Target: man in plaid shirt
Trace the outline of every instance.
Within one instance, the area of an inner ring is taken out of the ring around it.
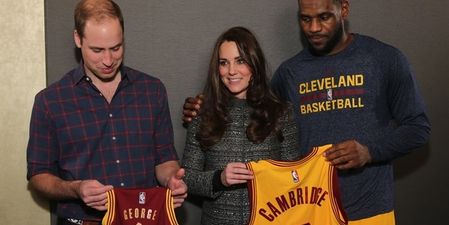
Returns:
[[[124,50],[124,30],[123,19],[119,6],[108,0],[81,0],[75,10],[75,22],[74,39],[77,47],[81,50],[82,58],[80,65],[63,76],[62,79],[46,88],[36,95],[31,120],[29,141],[27,151],[28,178],[32,187],[45,196],[57,201],[57,213],[60,224],[99,224],[106,208],[106,192],[114,187],[123,187],[142,188],[158,186],[168,187],[172,190],[175,207],[181,206],[186,196],[187,187],[182,179],[185,172],[179,167],[177,155],[173,143],[173,132],[165,88],[159,79],[122,65]]]

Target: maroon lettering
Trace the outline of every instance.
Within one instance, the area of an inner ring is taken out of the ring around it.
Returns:
[[[264,209],[262,208],[260,209],[259,210],[259,214],[263,216],[264,218],[271,222],[272,221],[274,220],[274,216],[270,214],[267,215],[266,213],[268,212]]]
[[[276,217],[282,213],[270,202],[268,202],[267,205],[270,209],[273,215]]]
[[[305,193],[305,203],[308,204],[308,187],[306,186],[304,187]]]
[[[300,204],[304,204],[304,202],[302,190],[303,189],[299,188],[297,190],[297,199],[298,205]]]
[[[317,205],[321,206],[321,202],[325,200],[325,197],[328,193],[326,190],[321,196],[319,200],[317,201]]]
[[[296,205],[296,201],[294,192],[293,191],[289,191],[288,193],[290,202],[290,206],[293,207]]]
[[[276,201],[277,201],[279,207],[282,211],[283,212],[289,209],[291,207],[288,204],[288,203],[284,195],[283,195],[279,197],[276,197]]]
[[[318,200],[320,194],[322,190],[322,188],[312,187],[311,194],[310,204],[315,204]]]

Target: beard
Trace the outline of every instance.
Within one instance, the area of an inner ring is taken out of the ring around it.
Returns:
[[[343,32],[343,28],[342,24],[339,24],[337,28],[336,26],[335,32],[325,44],[322,48],[315,48],[311,42],[308,38],[306,38],[307,42],[307,45],[310,51],[313,55],[324,56],[322,55],[327,55],[332,52],[335,48],[340,42],[342,38]]]

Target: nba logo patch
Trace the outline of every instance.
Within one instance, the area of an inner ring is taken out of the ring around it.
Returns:
[[[139,204],[145,204],[146,200],[146,193],[144,192],[139,192],[139,201],[138,199]]]
[[[332,89],[327,89],[326,94],[328,102],[329,101],[333,100],[333,93]]]
[[[296,170],[292,170],[291,173],[293,182],[296,183],[300,182],[299,181],[299,176]]]

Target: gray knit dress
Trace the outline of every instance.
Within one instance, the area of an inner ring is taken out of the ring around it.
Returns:
[[[282,118],[282,133],[284,137],[284,142],[279,142],[273,133],[260,144],[255,144],[249,141],[246,136],[246,128],[249,123],[250,110],[245,100],[234,100],[229,110],[229,115],[232,120],[228,126],[220,142],[209,149],[203,150],[195,137],[199,127],[200,118],[195,118],[188,128],[185,147],[182,162],[182,167],[186,169],[185,181],[188,187],[188,194],[204,197],[201,222],[202,225],[247,225],[250,213],[250,203],[246,184],[230,186],[223,191],[213,192],[213,176],[215,171],[224,169],[227,164],[231,162],[244,162],[255,161],[263,159],[292,160],[297,159],[299,156],[297,127],[290,106],[288,111]]]

